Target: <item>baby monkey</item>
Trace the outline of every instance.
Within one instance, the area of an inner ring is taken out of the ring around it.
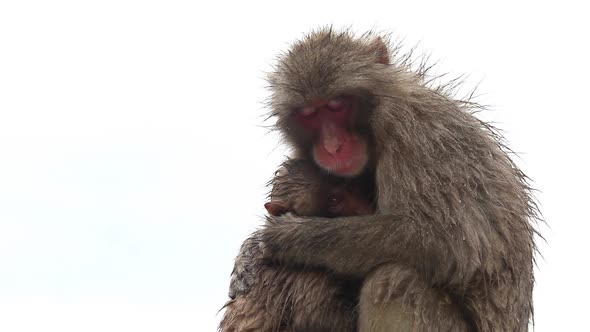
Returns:
[[[236,264],[236,266],[247,266],[259,269],[256,274],[257,278],[249,292],[237,296],[230,294],[233,299],[228,302],[219,329],[224,332],[237,331],[356,331],[356,307],[361,281],[334,275],[326,270],[320,269],[286,268],[262,261],[262,253],[256,233],[243,244],[241,251],[246,254],[239,256],[237,260],[250,260],[259,262],[250,264]],[[290,213],[300,216],[337,217],[373,214],[375,209],[371,179],[359,177],[352,180],[330,176],[309,161],[289,158],[281,167],[269,183],[272,187],[265,207],[269,214],[275,216]],[[232,281],[238,275],[253,275],[247,271],[234,271]]]
[[[371,214],[375,212],[375,207],[373,203],[371,181],[363,177],[352,179],[331,176],[308,161],[299,159],[288,159],[275,174],[275,176],[271,181],[272,189],[269,197],[271,201],[265,204],[266,209],[272,216],[278,216],[289,212],[301,216],[313,216],[330,218]]]

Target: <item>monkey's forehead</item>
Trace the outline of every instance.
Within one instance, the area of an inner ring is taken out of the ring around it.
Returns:
[[[321,30],[312,33],[294,44],[290,50],[279,57],[274,69],[269,76],[269,83],[274,94],[275,103],[302,103],[310,99],[331,97],[343,91],[371,90],[373,83],[379,79],[379,70],[385,65],[377,63],[376,41],[383,45],[382,40],[372,36],[355,37],[347,32],[335,32],[331,30]]]

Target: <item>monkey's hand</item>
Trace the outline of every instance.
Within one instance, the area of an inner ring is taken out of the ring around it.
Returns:
[[[249,238],[245,240],[240,249],[240,253],[236,258],[230,281],[229,297],[235,299],[238,295],[245,294],[251,289],[255,282],[256,277],[263,266],[263,251],[264,245],[260,238],[261,233],[257,232],[252,234]]]

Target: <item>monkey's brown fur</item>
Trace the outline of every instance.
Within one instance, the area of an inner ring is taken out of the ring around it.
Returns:
[[[230,332],[310,331],[355,331],[356,323],[356,306],[355,299],[350,296],[348,287],[331,276],[329,272],[271,266],[259,263],[256,278],[256,282],[247,294],[241,294],[226,304],[224,315],[219,327],[219,331]]]
[[[473,116],[477,105],[455,99],[443,89],[429,87],[424,69],[414,73],[404,58],[398,59],[394,48],[391,63],[387,63],[387,49],[381,39],[371,34],[357,38],[348,32],[336,32],[329,28],[316,31],[294,45],[288,53],[283,54],[270,78],[272,90],[270,105],[277,120],[277,127],[295,149],[297,156],[311,160],[311,138],[296,131],[291,118],[294,110],[314,98],[335,96],[345,93],[356,95],[364,103],[357,130],[364,134],[373,148],[367,172],[375,176],[377,214],[330,219],[292,216],[269,217],[266,227],[260,231],[265,256],[282,264],[324,267],[338,274],[366,278],[361,292],[359,326],[360,331],[385,331],[396,328],[387,321],[389,305],[410,299],[424,287],[398,287],[399,275],[389,271],[392,262],[418,273],[428,287],[443,289],[465,306],[468,318],[478,331],[526,331],[532,314],[533,264],[535,230],[532,223],[538,216],[525,176],[511,160],[501,138],[492,127]],[[432,307],[415,305],[416,330],[436,330],[449,324],[446,316],[439,317],[439,321],[427,322],[423,318]]]
[[[359,281],[337,279],[325,270],[309,270],[271,266],[262,261],[260,239],[255,236],[245,241],[236,260],[236,269],[232,273],[235,278],[257,278],[242,281],[253,287],[245,294],[239,289],[231,290],[240,294],[225,305],[225,311],[218,330],[223,332],[308,331],[355,331],[356,323],[356,304]],[[272,189],[269,197],[271,202],[275,200],[288,207],[286,211],[303,216],[336,216],[341,209],[331,210],[329,199],[332,189],[351,191],[364,186],[354,181],[346,181],[324,174],[306,160],[289,159],[285,162],[271,181]],[[240,266],[257,271],[239,270]],[[366,193],[368,203],[370,194]]]
[[[256,280],[247,280],[248,285],[254,285],[251,290],[228,302],[220,327],[222,331],[355,331],[359,281],[332,275],[326,271],[306,271],[301,269],[270,266],[263,262],[259,239],[255,236],[245,241],[236,262],[236,268],[245,267],[256,271],[233,271],[234,277],[256,277]],[[365,207],[369,200],[371,186],[360,182],[363,178],[349,180],[330,176],[305,160],[290,159],[284,163],[271,182],[272,188],[269,199],[287,204],[287,211],[302,216],[317,216],[328,215],[335,218],[343,209],[337,206],[345,204],[354,206],[352,215],[375,213],[374,209]],[[366,289],[373,289],[383,297],[389,292],[399,292],[399,289],[410,288],[406,295],[410,301],[397,301],[387,308],[388,321],[400,330],[410,330],[414,324],[413,306],[420,303],[431,310],[424,312],[424,319],[429,322],[448,315],[448,326],[441,326],[441,331],[466,331],[467,327],[461,308],[452,302],[448,294],[432,288],[412,270],[399,265],[391,264],[385,269],[380,269]],[[335,192],[358,193],[364,196],[354,196],[347,201],[336,201],[334,206],[329,206],[330,195]],[[395,286],[386,279],[392,277],[396,282]]]

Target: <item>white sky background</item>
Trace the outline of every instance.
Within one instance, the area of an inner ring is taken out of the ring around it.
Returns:
[[[226,300],[230,270],[241,241],[262,221],[266,182],[286,153],[263,126],[264,75],[275,55],[295,39],[319,25],[351,26],[359,32],[372,28],[391,32],[441,60],[438,73],[469,74],[467,89],[480,82],[481,100],[495,110],[482,115],[504,129],[513,149],[522,153],[519,163],[535,182],[542,209],[551,228],[541,228],[549,243],[542,243],[535,293],[536,331],[578,330],[587,325],[589,232],[588,201],[588,101],[589,53],[587,12],[583,2],[531,2],[365,1],[321,1],[273,2],[121,1],[3,1],[0,5],[0,331],[214,331],[221,316],[216,313]]]

